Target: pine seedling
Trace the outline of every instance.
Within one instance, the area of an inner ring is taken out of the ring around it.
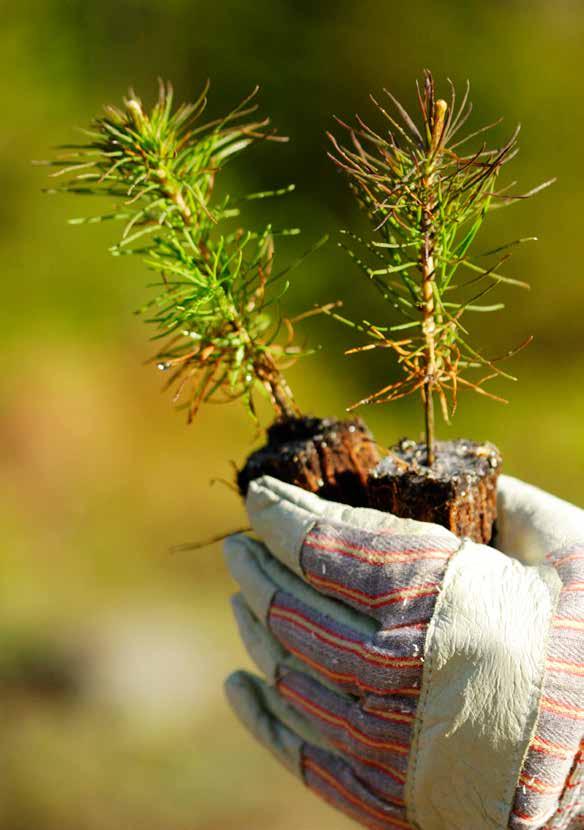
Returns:
[[[347,177],[352,191],[373,225],[374,239],[366,240],[345,231],[346,236],[367,252],[367,262],[352,244],[341,243],[392,309],[403,319],[392,325],[350,321],[335,314],[336,318],[360,330],[374,342],[348,351],[352,353],[380,348],[392,350],[403,373],[400,378],[353,405],[389,402],[419,391],[424,405],[427,463],[431,468],[435,459],[435,397],[439,401],[446,422],[455,411],[460,387],[503,401],[484,387],[493,377],[513,378],[497,364],[528,344],[529,340],[499,358],[486,358],[470,344],[463,316],[468,312],[490,312],[502,309],[503,303],[485,304],[483,299],[501,284],[526,287],[525,283],[502,274],[499,267],[509,258],[511,247],[532,239],[519,239],[478,256],[471,254],[471,247],[489,211],[523,199],[549,185],[550,181],[521,196],[509,194],[509,188],[498,188],[497,180],[502,168],[517,154],[518,128],[503,146],[490,150],[485,142],[472,151],[466,150],[470,142],[496,125],[492,124],[462,136],[461,131],[471,112],[468,83],[459,107],[454,86],[450,82],[450,100],[437,99],[433,76],[426,70],[422,91],[418,86],[419,126],[392,94],[385,90],[390,108],[371,98],[384,120],[384,129],[376,131],[358,117],[354,127],[336,119],[349,136],[346,145],[329,133],[332,149],[329,156]]]
[[[190,422],[202,403],[242,399],[255,416],[254,391],[259,388],[267,394],[278,418],[295,416],[299,411],[282,371],[304,353],[295,343],[293,322],[278,315],[278,302],[287,289],[286,275],[289,269],[274,271],[274,241],[277,236],[298,233],[297,229],[277,231],[269,224],[257,231],[240,225],[241,211],[246,201],[289,193],[291,186],[272,192],[255,193],[239,198],[217,194],[216,179],[229,162],[257,143],[287,141],[269,128],[269,120],[252,118],[257,108],[253,101],[257,90],[223,118],[203,124],[199,123],[206,108],[208,84],[195,103],[173,108],[172,86],[161,83],[158,100],[148,113],[132,90],[121,108],[106,106],[104,115],[93,122],[84,144],[63,147],[64,154],[51,164],[59,168],[52,174],[65,182],[57,191],[110,197],[116,203],[113,211],[99,216],[70,220],[74,223],[120,221],[123,227],[119,240],[110,250],[115,255],[138,255],[157,276],[157,295],[142,311],[147,322],[155,328],[153,339],[163,341],[153,359],[159,370],[169,373],[166,386],[173,389],[173,402],[187,409]]]

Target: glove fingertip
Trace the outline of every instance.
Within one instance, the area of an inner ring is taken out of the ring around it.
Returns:
[[[233,556],[238,554],[247,547],[245,534],[241,533],[237,533],[229,536],[223,541],[223,552],[228,562]]]
[[[224,686],[227,698],[233,710],[241,722],[263,746],[269,749],[276,758],[297,776],[302,777],[301,769],[302,739],[271,714],[262,703],[259,681],[247,672],[239,670],[231,674],[226,680]]]
[[[224,690],[228,700],[234,710],[238,710],[238,705],[242,694],[246,694],[248,690],[249,684],[246,673],[242,670],[238,670],[231,673],[224,681]]]
[[[250,607],[259,620],[266,621],[270,606],[278,587],[270,578],[262,567],[262,561],[267,555],[259,543],[242,534],[231,537],[226,541],[224,551],[228,567],[232,577],[241,588]]]
[[[270,476],[263,476],[250,483],[246,500],[249,509],[261,510],[282,501],[287,501],[308,512],[319,516],[322,512],[322,500],[315,494],[293,485]]]
[[[232,597],[231,603],[242,641],[249,655],[256,665],[270,682],[275,682],[278,672],[278,664],[284,661],[286,654],[284,649],[255,616],[247,604],[242,594],[240,593]]]
[[[300,564],[300,552],[304,539],[318,517],[310,507],[310,496],[317,504],[321,501],[313,494],[306,493],[298,488],[283,483],[269,477],[264,477],[250,484],[246,505],[251,524],[256,533],[261,537],[271,553],[279,559],[281,563],[299,575],[303,576]]]

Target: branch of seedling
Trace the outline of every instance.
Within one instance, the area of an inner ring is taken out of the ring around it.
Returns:
[[[488,253],[499,256],[494,264],[486,267],[471,256],[470,249],[489,210],[529,197],[553,182],[547,181],[527,194],[515,195],[494,186],[502,167],[516,155],[518,129],[501,148],[489,149],[484,141],[472,152],[462,155],[459,148],[496,125],[490,124],[461,138],[457,135],[471,114],[468,83],[459,107],[454,86],[450,83],[450,101],[437,98],[431,72],[425,71],[423,89],[418,88],[420,127],[391,93],[384,90],[395,110],[395,116],[372,97],[386,127],[376,132],[358,117],[355,127],[336,119],[350,139],[345,145],[329,132],[332,149],[329,156],[348,179],[351,190],[373,226],[373,239],[368,241],[350,233],[345,234],[370,255],[367,263],[350,244],[340,243],[387,302],[405,321],[390,325],[351,321],[334,312],[332,316],[364,333],[373,343],[349,350],[350,354],[371,349],[391,349],[405,376],[357,402],[353,407],[395,400],[418,391],[423,402],[428,467],[435,461],[435,424],[434,401],[437,396],[445,421],[455,412],[460,386],[497,400],[503,400],[483,387],[494,377],[514,378],[498,366],[499,361],[517,353],[530,342],[530,338],[500,358],[486,358],[470,345],[462,316],[467,312],[488,312],[503,309],[503,304],[484,305],[483,298],[502,283],[524,287],[528,285],[498,272],[501,265],[510,257],[509,248],[534,238],[515,240]],[[461,267],[474,275],[465,281],[457,280]],[[479,379],[471,380],[466,374],[472,370],[483,371]],[[460,290],[471,294],[460,299]]]

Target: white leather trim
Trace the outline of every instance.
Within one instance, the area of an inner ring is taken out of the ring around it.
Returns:
[[[424,672],[406,786],[407,818],[420,830],[501,830],[507,827],[516,785],[527,747],[535,729],[543,679],[549,626],[562,583],[553,569],[542,565],[529,567],[493,549],[466,541],[449,565],[427,635]]]
[[[584,510],[579,508],[533,486],[511,477],[502,475],[499,480],[498,491],[497,547],[526,564],[537,564],[544,561],[547,555],[560,548],[584,541]]]

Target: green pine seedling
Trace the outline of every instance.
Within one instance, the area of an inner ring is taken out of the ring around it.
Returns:
[[[331,159],[347,177],[352,190],[373,226],[373,239],[364,240],[348,232],[344,232],[370,254],[367,262],[351,246],[341,243],[392,309],[404,320],[393,324],[356,323],[334,313],[334,317],[366,334],[373,342],[348,352],[352,353],[377,348],[393,350],[404,376],[353,405],[392,401],[418,391],[423,399],[428,467],[435,461],[435,432],[434,399],[438,398],[446,421],[455,412],[459,387],[469,388],[502,401],[483,386],[498,375],[514,379],[497,364],[525,346],[531,338],[500,358],[486,358],[470,344],[463,317],[468,312],[489,312],[503,309],[502,303],[484,304],[483,299],[501,284],[528,287],[524,283],[500,273],[500,267],[510,256],[509,248],[532,239],[519,239],[476,257],[470,249],[489,211],[532,195],[550,184],[550,180],[522,196],[510,194],[508,188],[498,187],[499,172],[516,155],[518,128],[501,148],[489,149],[484,142],[471,152],[467,143],[496,125],[492,124],[461,137],[461,130],[471,112],[468,83],[459,107],[454,87],[450,82],[450,100],[437,99],[432,73],[425,71],[422,91],[418,86],[419,125],[389,91],[385,90],[393,111],[371,98],[384,119],[384,129],[374,130],[358,117],[355,127],[336,119],[348,133],[349,141],[344,145],[329,133],[332,144]],[[469,377],[470,370],[479,370],[478,378]]]
[[[281,371],[305,353],[295,342],[293,321],[279,316],[278,303],[288,286],[286,276],[289,269],[274,271],[274,238],[299,233],[296,229],[277,231],[269,224],[260,230],[246,229],[238,223],[246,201],[287,194],[293,187],[238,197],[217,195],[216,180],[227,164],[254,144],[287,141],[269,128],[269,119],[247,120],[258,109],[253,102],[257,90],[223,118],[203,124],[199,123],[207,105],[207,84],[196,102],[173,109],[172,86],[161,83],[158,100],[148,113],[132,90],[121,108],[106,106],[104,115],[93,122],[84,144],[64,146],[53,176],[65,182],[53,191],[111,197],[116,207],[106,215],[71,220],[74,224],[117,220],[123,224],[122,236],[110,251],[115,255],[138,255],[158,277],[158,294],[142,311],[147,322],[155,328],[154,339],[164,341],[153,359],[159,370],[169,373],[166,386],[173,389],[175,404],[186,407],[190,422],[203,402],[242,399],[255,416],[254,393],[258,388],[267,393],[278,418],[298,415],[298,407]]]

